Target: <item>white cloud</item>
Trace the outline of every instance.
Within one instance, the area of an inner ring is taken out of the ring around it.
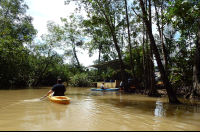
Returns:
[[[64,5],[64,0],[25,0],[24,2],[29,6],[29,10],[27,10],[27,14],[28,14],[34,17],[33,23],[35,27],[38,31],[38,36],[39,38],[41,34],[46,33],[47,33],[47,31],[46,27],[47,21],[52,20],[56,23],[61,24],[60,16],[61,17],[66,17],[75,10],[75,5]]]
[[[75,8],[76,8],[76,5],[72,3],[69,4],[71,5],[64,5],[64,0],[24,0],[24,1],[29,7],[29,8],[26,13],[34,18],[33,23],[34,27],[38,30],[37,39],[41,40],[40,37],[42,34],[46,34],[47,33],[47,29],[46,24],[47,26],[47,21],[51,20],[55,22],[57,24],[62,24],[60,19],[61,17],[65,17],[65,18],[71,14],[69,13],[73,13]],[[79,62],[85,66],[87,66],[92,65],[94,60],[98,59],[98,56],[96,55],[92,56],[94,57],[89,57],[89,54],[88,56],[87,51],[80,51],[84,53],[82,54],[78,53]],[[58,49],[57,51],[60,53],[63,53],[63,51]],[[85,16],[87,15],[83,12],[80,13]]]
[[[78,48],[77,49],[81,52],[77,53],[78,58],[80,63],[86,67],[92,65],[94,65],[93,61],[98,59],[98,53],[95,54],[91,57],[89,57],[88,51]],[[68,62],[70,61],[65,61]]]

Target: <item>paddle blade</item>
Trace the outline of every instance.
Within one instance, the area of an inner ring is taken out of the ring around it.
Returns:
[[[45,99],[45,96],[40,99],[41,101],[44,97]]]

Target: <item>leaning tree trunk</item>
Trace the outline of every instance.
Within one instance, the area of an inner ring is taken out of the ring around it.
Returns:
[[[154,69],[154,63],[152,49],[152,45],[150,45],[150,59],[151,57],[150,62],[150,72],[151,82],[151,86],[149,91],[148,96],[153,97],[161,97],[161,96],[158,92],[155,86],[155,82]],[[151,15],[151,0],[149,0],[149,24],[150,28],[152,28]]]
[[[75,50],[76,47],[74,46],[76,46],[74,42],[73,41],[74,45],[73,43],[72,47],[74,55],[75,58],[78,65],[78,69],[81,70],[80,64],[76,53],[76,48]]]
[[[155,42],[152,32],[152,30],[149,22],[147,18],[147,13],[144,7],[144,5],[143,0],[140,0],[140,4],[143,14],[143,18],[147,29],[148,35],[149,33],[150,42],[152,46],[153,50],[158,66],[159,70],[161,74],[161,77],[163,81],[165,88],[166,88],[170,104],[171,103],[181,103],[177,98],[176,93],[173,89],[171,83],[170,83],[165,70],[163,64],[162,64],[160,56],[156,45]]]
[[[151,80],[151,85],[148,95],[150,97],[161,97],[161,96],[158,92],[156,87],[155,86],[155,78],[154,73],[155,73],[154,69],[153,56],[152,50],[152,46],[150,44],[150,53],[151,57],[150,64],[150,68],[151,72],[150,70]]]

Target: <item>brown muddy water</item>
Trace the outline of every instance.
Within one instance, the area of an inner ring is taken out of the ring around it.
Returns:
[[[0,131],[200,131],[200,100],[193,100],[179,99],[183,104],[179,105],[169,104],[167,98],[153,98],[146,95],[127,94],[121,91],[109,91],[105,92],[99,91],[91,91],[90,88],[85,88],[67,87],[66,95],[71,99],[70,104],[64,105],[52,102],[47,98],[40,100],[52,87],[42,87],[38,88],[15,89],[9,90],[0,90]]]

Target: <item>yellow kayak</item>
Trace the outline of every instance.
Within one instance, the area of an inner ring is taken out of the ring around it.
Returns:
[[[70,98],[69,98],[65,96],[52,96],[50,93],[49,98],[50,100],[56,103],[63,104],[69,104],[70,102]]]

